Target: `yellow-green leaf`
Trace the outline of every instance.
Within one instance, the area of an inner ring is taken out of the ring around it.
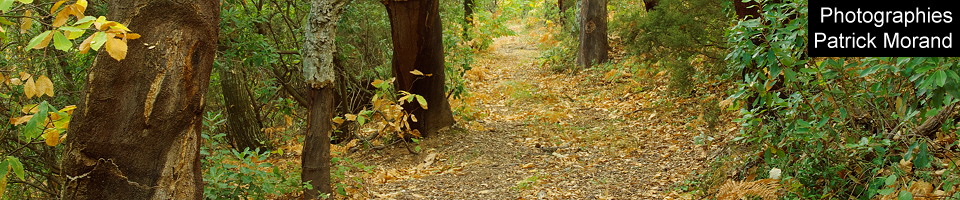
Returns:
[[[70,105],[65,107],[62,109],[58,111],[60,112],[64,112],[68,114],[68,115],[72,115],[73,110],[75,110],[77,108],[76,105]]]
[[[44,48],[48,43],[49,45],[49,39],[52,38],[47,36],[52,36],[50,31],[46,31],[42,33],[41,33],[33,38],[32,38],[28,44],[28,47],[34,49],[39,49]]]
[[[112,38],[108,38],[107,42],[106,43],[106,49],[110,56],[118,61],[123,60],[126,56],[128,48],[127,43],[124,41],[120,39]]]
[[[93,38],[92,42],[90,46],[93,50],[98,51],[99,51],[102,46],[106,43],[107,39],[106,33],[102,32],[98,32],[91,36],[91,38]]]
[[[0,0],[0,12],[6,13],[7,12],[11,9],[14,2],[14,0]]]
[[[47,77],[43,75],[39,76],[35,83],[39,93],[38,96],[42,94],[46,94],[48,96],[53,97],[54,95],[53,84],[51,80]]]
[[[33,3],[34,0],[17,0],[20,2],[24,4],[29,4]]]
[[[63,34],[61,31],[55,31],[53,32],[54,38],[54,45],[56,49],[63,51],[68,51],[72,46],[72,44],[69,39],[65,36]]]
[[[416,98],[418,102],[423,109],[428,109],[427,102],[423,96],[419,95],[415,95]]]

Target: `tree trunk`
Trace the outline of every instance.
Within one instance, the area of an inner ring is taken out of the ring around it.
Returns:
[[[608,58],[607,52],[609,48],[607,33],[607,0],[583,0],[580,11],[580,40],[578,56],[578,65],[585,67],[589,67],[596,64],[606,62]]]
[[[229,132],[226,136],[236,150],[241,151],[248,149],[252,151],[258,148],[262,151],[268,151],[269,149],[263,134],[261,121],[255,113],[253,101],[246,82],[242,75],[238,74],[230,65],[236,62],[228,62],[228,64],[223,65],[220,71],[220,78],[227,120],[226,123]]]
[[[432,134],[444,128],[451,126],[454,122],[450,106],[445,94],[444,58],[442,40],[442,28],[439,13],[439,5],[437,0],[410,0],[406,1],[384,1],[391,23],[394,53],[393,58],[393,69],[396,80],[396,88],[424,96],[429,108],[425,110],[415,103],[405,104],[404,110],[415,115],[419,122],[410,122],[411,129],[417,129],[424,136]],[[417,76],[409,73],[415,69],[432,76]]]
[[[462,0],[464,1],[463,5],[464,9],[464,20],[465,24],[463,26],[463,37],[465,41],[467,41],[471,40],[469,33],[470,30],[473,26],[473,12],[475,1],[476,0]]]
[[[66,183],[63,199],[200,199],[203,189],[199,154],[203,101],[216,51],[219,26],[219,2],[215,0],[200,0],[179,2],[164,0],[111,0],[109,18],[126,24],[144,37],[131,41],[126,59],[117,61],[101,51],[88,75],[88,83],[84,91],[84,101],[80,103],[70,126],[64,157],[64,172]]]
[[[346,0],[313,0],[305,29],[304,46],[301,55],[303,55],[303,72],[308,90],[309,111],[308,122],[308,127],[305,137],[302,158],[302,181],[308,182],[313,186],[313,190],[304,191],[304,199],[317,199],[320,193],[333,194],[330,185],[330,136],[333,129],[332,120],[335,110],[334,94],[335,90],[335,77],[334,54],[336,50],[335,40],[336,36],[336,26]]]

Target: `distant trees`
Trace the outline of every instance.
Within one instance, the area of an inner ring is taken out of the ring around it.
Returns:
[[[413,0],[401,1],[389,0],[384,2],[388,12],[392,29],[393,45],[394,50],[393,59],[393,71],[396,78],[396,89],[424,96],[426,100],[428,109],[423,109],[416,103],[404,104],[404,110],[413,114],[418,120],[410,122],[410,128],[419,130],[421,134],[427,135],[432,134],[443,128],[453,125],[454,121],[451,109],[445,93],[445,86],[444,57],[442,41],[442,32],[438,0]],[[410,72],[416,70],[428,75],[416,75]]]
[[[177,3],[159,0],[111,0],[109,17],[132,25],[143,37],[136,42],[149,45],[130,45],[125,60],[118,61],[101,51],[90,70],[82,101],[79,105],[70,124],[63,164],[65,190],[62,194],[64,199],[200,199],[203,191],[199,154],[204,94],[207,88],[217,47],[219,24],[219,0],[199,0]]]
[[[582,67],[589,67],[595,64],[606,62],[608,58],[608,52],[609,48],[607,32],[607,0],[583,0],[581,4],[580,17],[580,33],[579,37],[580,43],[577,58],[578,65]]]
[[[266,139],[262,131],[263,126],[254,107],[253,97],[245,78],[232,63],[236,62],[230,62],[221,66],[219,71],[221,87],[224,101],[224,105],[227,119],[226,123],[228,130],[226,137],[236,150],[241,151],[248,149],[252,151],[258,148],[263,151],[268,151],[268,145],[265,143]]]

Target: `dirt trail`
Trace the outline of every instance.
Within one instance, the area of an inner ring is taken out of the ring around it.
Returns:
[[[536,58],[541,54],[532,35],[498,37],[489,49],[479,54],[474,70],[468,73],[471,96],[454,102],[454,107],[463,105],[474,110],[464,110],[477,118],[448,132],[422,141],[420,145],[425,152],[415,155],[400,147],[362,154],[360,160],[378,166],[370,176],[365,178],[365,191],[371,198],[390,199],[671,199],[682,197],[673,188],[701,166],[707,156],[702,145],[693,145],[691,138],[702,131],[697,122],[678,116],[696,109],[695,103],[663,98],[663,83],[655,81],[638,82],[628,76],[611,78],[609,73],[587,70],[578,74],[558,73],[538,65]]]

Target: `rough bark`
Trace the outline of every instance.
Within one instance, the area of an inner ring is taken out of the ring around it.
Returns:
[[[394,53],[393,58],[393,69],[396,80],[395,86],[399,90],[405,90],[425,97],[429,109],[423,110],[415,101],[404,106],[405,111],[414,114],[420,121],[410,123],[411,128],[419,130],[422,135],[426,136],[453,125],[454,122],[450,106],[445,94],[444,56],[442,42],[442,30],[437,0],[409,0],[407,1],[384,1],[391,23]],[[409,73],[415,69],[432,76],[417,76]]]
[[[109,18],[125,24],[144,37],[130,42],[127,58],[118,62],[101,51],[88,75],[88,83],[84,89],[84,100],[79,104],[69,129],[63,165],[66,184],[62,195],[63,199],[200,199],[202,194],[202,179],[199,159],[200,131],[202,124],[203,96],[206,92],[217,45],[219,25],[219,2],[215,0],[176,1],[172,0],[111,0]]]
[[[609,47],[607,33],[607,0],[583,0],[580,11],[580,40],[578,56],[578,65],[585,67],[589,67],[595,64],[606,62],[608,58],[608,53]]]
[[[313,0],[305,29],[305,40],[302,52],[303,58],[303,72],[308,90],[309,111],[307,132],[305,134],[304,147],[302,157],[302,181],[310,183],[315,189],[304,191],[304,199],[317,199],[320,193],[333,194],[330,185],[330,138],[333,128],[331,120],[334,115],[336,103],[334,101],[336,75],[333,61],[336,50],[335,40],[336,36],[336,26],[346,0]]]
[[[937,133],[940,129],[942,124],[948,119],[955,115],[954,111],[960,103],[952,103],[946,105],[935,115],[927,119],[919,126],[915,128],[912,132],[915,134],[922,135],[931,138],[935,138]]]
[[[269,150],[262,130],[263,126],[255,111],[253,101],[246,82],[242,75],[238,73],[235,68],[227,65],[223,66],[219,71],[222,91],[227,120],[226,123],[228,132],[226,136],[236,150],[241,151],[248,149],[252,151],[258,148],[262,151]]]

